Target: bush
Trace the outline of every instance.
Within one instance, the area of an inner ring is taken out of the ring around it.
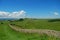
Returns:
[[[23,21],[25,19],[22,18],[20,19],[19,20],[19,21]]]
[[[2,21],[1,24],[3,24]]]

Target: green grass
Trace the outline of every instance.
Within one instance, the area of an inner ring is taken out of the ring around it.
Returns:
[[[21,28],[34,29],[48,29],[60,31],[60,21],[52,22],[48,22],[48,19],[34,19],[36,20],[32,19],[26,19],[23,21],[15,21],[10,23],[20,26]]]
[[[29,20],[24,20],[24,21],[14,21],[14,22],[8,22],[8,21],[0,21],[0,40],[60,40],[59,38],[53,36],[48,36],[48,35],[44,34],[41,35],[41,34],[31,33],[30,35],[29,33],[22,33],[22,32],[18,32],[12,29],[8,25],[9,23],[15,24],[21,26],[22,28],[32,28],[32,29],[36,29],[37,28],[37,29],[46,29],[47,28],[47,29],[54,29],[54,30],[59,30],[60,31],[60,29],[58,28],[60,25],[59,26],[60,22],[56,22],[55,23],[53,22],[52,23],[47,21],[47,20],[30,20],[30,19]],[[48,25],[51,25],[49,28]],[[1,24],[1,22],[4,24]],[[52,28],[51,26],[53,26]],[[57,26],[57,27],[56,26]],[[51,27],[51,28],[50,28]],[[56,27],[56,28],[55,27]]]
[[[5,25],[1,25],[0,28],[0,40],[60,40],[58,38],[54,37],[50,37],[45,34],[41,35],[37,34],[33,33],[35,34],[23,33],[17,32],[13,30],[7,25],[3,24]]]

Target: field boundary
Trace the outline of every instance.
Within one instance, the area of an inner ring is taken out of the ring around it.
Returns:
[[[34,33],[43,34],[44,33],[48,35],[48,36],[52,36],[52,35],[60,38],[60,31],[51,30],[45,29],[23,29],[15,25],[13,25],[9,24],[9,25],[13,30],[26,33]]]

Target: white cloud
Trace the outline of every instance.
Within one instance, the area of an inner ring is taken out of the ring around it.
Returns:
[[[20,18],[24,17],[26,12],[23,10],[16,12],[10,12],[12,13],[8,12],[0,11],[0,18]]]
[[[54,15],[57,16],[60,14],[58,12],[54,12]]]

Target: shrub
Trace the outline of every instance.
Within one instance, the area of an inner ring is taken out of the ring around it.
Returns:
[[[19,20],[19,21],[23,21],[25,19],[22,18],[20,19]]]

